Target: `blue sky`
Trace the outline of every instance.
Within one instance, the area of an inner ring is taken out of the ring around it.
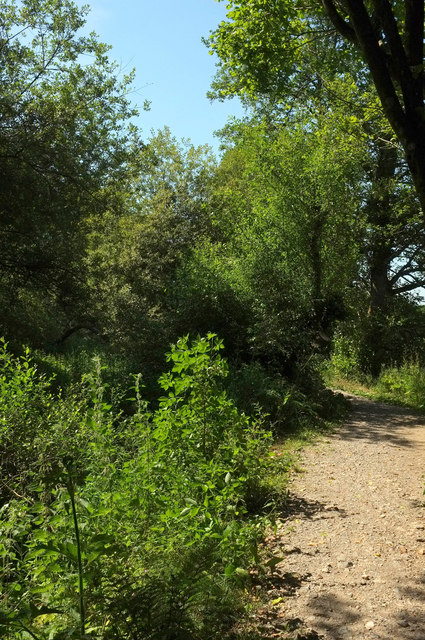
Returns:
[[[109,56],[116,60],[125,73],[134,67],[136,71],[135,92],[132,100],[141,106],[146,98],[151,101],[151,112],[141,112],[138,123],[147,137],[152,129],[159,129],[166,125],[177,138],[190,138],[195,145],[209,143],[217,150],[218,142],[213,136],[213,132],[223,126],[231,115],[242,116],[242,109],[237,100],[210,103],[206,96],[215,68],[215,61],[201,41],[225,16],[225,3],[212,0],[94,0],[88,2],[91,8],[87,23],[87,29],[96,31],[102,41],[114,46]]]

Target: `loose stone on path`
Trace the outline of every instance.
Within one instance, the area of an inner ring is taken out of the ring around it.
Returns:
[[[331,436],[304,451],[302,458],[303,473],[295,476],[290,487],[290,514],[280,525],[273,544],[286,558],[276,569],[283,582],[279,592],[283,598],[274,608],[274,616],[297,629],[280,638],[318,638],[322,640],[425,640],[425,503],[423,493],[425,465],[425,417],[408,410],[376,403],[362,398],[350,397],[354,411],[344,426]],[[293,589],[286,589],[283,583],[295,576]]]

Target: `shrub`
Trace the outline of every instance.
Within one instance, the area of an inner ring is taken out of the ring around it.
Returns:
[[[416,408],[422,410],[425,406],[425,369],[416,361],[410,361],[403,364],[399,367],[387,367],[383,369],[376,383],[376,388],[377,392],[391,399]]]
[[[309,369],[305,366],[302,372],[303,380],[298,385],[291,383],[281,375],[272,369],[268,372],[260,363],[254,361],[249,364],[244,364],[238,368],[233,368],[228,387],[229,393],[237,405],[239,409],[250,415],[254,416],[260,412],[268,417],[274,435],[279,438],[314,425],[319,426],[322,420],[329,420],[340,419],[347,407],[341,397],[328,390],[324,389],[323,384],[316,371],[316,367]]]
[[[354,336],[348,336],[339,332],[334,336],[332,353],[326,367],[327,369],[325,373],[326,377],[334,379],[340,377],[347,379],[357,379],[362,377],[358,348]]]
[[[167,356],[172,369],[159,379],[163,393],[157,409],[151,412],[142,397],[140,378],[136,378],[132,400],[135,410],[132,416],[122,416],[112,390],[103,381],[99,363],[67,397],[52,394],[49,385],[52,381],[39,375],[27,352],[23,358],[12,358],[4,344],[0,377],[2,474],[6,473],[0,524],[3,593],[0,597],[0,632],[10,640],[32,637],[39,639],[95,637],[99,639],[138,638],[164,639],[213,637],[221,628],[211,628],[211,616],[228,624],[231,587],[246,578],[248,566],[257,559],[257,543],[266,521],[248,514],[248,505],[254,502],[268,471],[270,436],[259,419],[253,421],[238,411],[221,385],[228,367],[220,355],[222,344],[211,334],[189,345],[187,337],[179,341]]]

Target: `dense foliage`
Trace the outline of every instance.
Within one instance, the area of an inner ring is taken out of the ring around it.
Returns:
[[[95,35],[80,36],[86,13],[70,0],[0,0],[0,167],[0,335],[4,335],[0,351],[0,634],[11,640],[119,639],[198,640],[229,635],[253,566],[267,570],[257,547],[272,510],[271,475],[287,471],[288,458],[271,461],[270,440],[340,415],[341,406],[324,384],[368,383],[385,396],[423,408],[425,339],[420,293],[425,281],[425,233],[421,179],[423,111],[417,113],[408,135],[420,134],[415,150],[389,112],[351,3],[325,0],[314,8],[292,1],[230,0],[227,17],[207,41],[220,60],[210,97],[221,99],[239,94],[248,110],[245,119],[229,123],[220,134],[222,157],[215,158],[210,148],[177,141],[166,127],[143,140],[130,118],[136,114],[128,98],[133,74],[122,76]],[[372,43],[381,42],[379,56],[403,116],[409,115],[424,71],[415,51],[423,19],[414,30],[409,1],[405,13],[378,2]]]
[[[374,350],[369,360],[363,359],[363,369],[376,376],[385,360],[381,355],[393,351],[394,362],[401,362],[408,348],[407,342],[397,350],[392,350],[389,335],[394,316],[414,315],[414,303],[410,310],[404,294],[418,291],[424,282],[423,247],[423,193],[420,176],[425,174],[418,158],[413,158],[421,146],[423,122],[408,115],[413,107],[412,97],[423,78],[423,59],[417,60],[417,77],[411,68],[401,77],[400,67],[418,48],[419,34],[423,32],[423,15],[413,19],[411,2],[375,6],[373,26],[367,46],[380,48],[373,61],[363,45],[364,25],[370,20],[361,1],[355,11],[350,3],[327,2],[311,7],[295,1],[265,3],[260,0],[234,1],[227,3],[227,17],[205,42],[219,58],[218,70],[210,96],[221,99],[238,94],[255,113],[267,121],[269,129],[301,127],[305,142],[317,124],[327,137],[327,169],[330,176],[334,170],[333,149],[340,147],[345,161],[337,160],[341,170],[348,159],[356,157],[357,167],[353,185],[357,200],[353,209],[344,206],[346,231],[357,251],[357,273],[353,274],[344,298],[345,311],[355,324],[366,325],[356,332],[356,338],[364,342],[359,347],[365,354],[372,343]],[[391,101],[384,90],[373,66],[380,65],[382,73],[387,73]],[[397,125],[388,112],[390,102],[398,110],[404,124]],[[315,254],[311,247],[303,250],[304,265]],[[292,165],[294,157],[281,153],[282,161]],[[293,191],[299,200],[305,195],[300,188]],[[411,130],[400,133],[408,120]],[[305,154],[314,157],[310,148],[305,144]],[[365,20],[360,27],[357,23],[361,12]],[[395,61],[394,47],[397,41],[399,55]],[[349,183],[350,177],[345,173],[343,180]],[[356,221],[355,231],[349,227]]]
[[[43,347],[52,338],[51,333],[74,322],[91,327],[92,323],[91,310],[84,305],[85,291],[83,259],[85,250],[84,221],[88,216],[99,217],[116,204],[118,185],[128,172],[128,165],[134,149],[140,146],[137,133],[129,124],[129,118],[136,113],[127,98],[132,76],[119,78],[118,67],[107,58],[108,47],[98,42],[94,35],[84,37],[77,34],[84,21],[85,10],[80,10],[70,1],[33,2],[29,0],[18,3],[5,0],[1,2],[0,99],[1,106],[0,159],[2,178],[0,186],[0,236],[1,260],[0,287],[0,326],[3,334],[13,325],[13,337],[36,342]]]
[[[383,112],[404,152],[421,206],[425,210],[425,159],[424,60],[424,4],[413,0],[402,0],[392,3],[385,1],[368,3],[361,0],[324,0],[310,5],[296,0],[229,0],[227,17],[210,36],[210,47],[221,59],[216,88],[221,96],[239,92],[250,99],[268,95],[281,100],[290,91],[301,85],[314,87],[317,74],[334,77],[347,72],[347,63],[355,64],[357,72],[353,78],[361,95],[367,76],[371,80]],[[320,82],[316,87],[316,93],[321,91]],[[317,55],[318,51],[322,52],[321,61]],[[312,54],[312,66],[308,54]]]
[[[135,411],[127,417],[119,409],[120,394],[104,385],[100,366],[67,396],[51,394],[49,379],[40,376],[28,354],[14,359],[3,343],[1,354],[1,528],[2,586],[0,626],[4,638],[47,637],[145,638],[210,637],[209,619],[215,609],[226,612],[226,594],[230,583],[247,577],[250,564],[257,557],[257,543],[265,521],[249,513],[250,506],[259,498],[270,463],[268,449],[270,437],[259,419],[252,421],[238,411],[221,386],[228,369],[220,354],[221,344],[212,334],[189,345],[187,339],[180,340],[167,357],[172,368],[158,380],[164,394],[153,412],[143,399],[139,376],[133,390]]]

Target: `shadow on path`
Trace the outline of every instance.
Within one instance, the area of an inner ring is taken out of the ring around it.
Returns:
[[[374,402],[368,399],[345,394],[352,406],[353,412],[345,424],[338,432],[338,437],[343,440],[365,440],[374,442],[385,441],[397,447],[410,448],[425,446],[425,440],[416,442],[404,437],[403,429],[423,429],[425,425],[425,416],[412,410],[401,407]]]
[[[385,602],[377,602],[378,606],[365,609],[363,600],[356,597],[356,589],[359,585],[355,583],[348,589],[335,593],[335,585],[322,583],[318,591],[308,587],[306,604],[301,613],[295,609],[292,613],[292,619],[282,615],[283,620],[270,609],[259,627],[259,635],[247,636],[247,640],[267,640],[278,637],[284,640],[404,640],[425,640],[425,570],[415,576],[389,575],[387,579],[386,602],[392,606],[385,607]],[[410,451],[415,459],[421,459],[420,449],[425,452],[425,416],[409,409],[374,402],[368,399],[345,394],[350,401],[353,410],[346,423],[334,436],[342,442],[357,442],[366,444],[383,443],[408,453],[403,459],[409,461]],[[284,519],[294,516],[303,520],[318,520],[342,517],[348,517],[353,514],[321,501],[290,493],[281,515]],[[304,571],[290,573],[281,571],[268,585],[270,598],[282,598],[287,602],[282,606],[283,613],[291,615],[290,599],[296,599],[299,591],[312,576],[305,571],[310,566],[305,563],[300,565]],[[424,501],[409,498],[410,507],[424,508]],[[295,546],[289,553],[310,556],[309,552]],[[367,455],[362,445],[359,449]]]
[[[282,518],[286,519],[295,516],[301,516],[308,519],[323,511],[325,507],[325,503],[315,500],[308,500],[303,497],[290,492],[288,492],[285,503],[279,515]]]

